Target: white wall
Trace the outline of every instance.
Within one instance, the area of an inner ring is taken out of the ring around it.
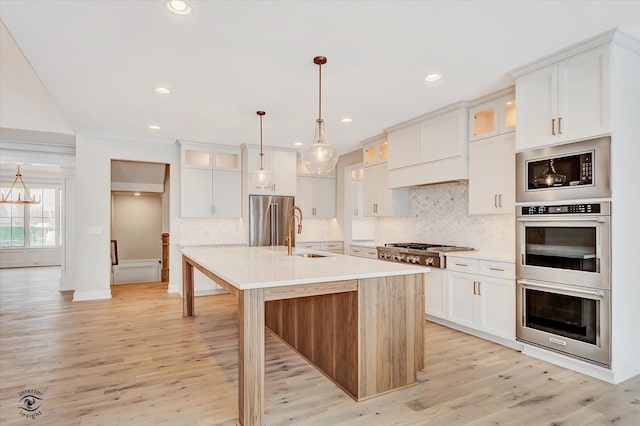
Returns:
[[[640,144],[638,143],[640,132],[640,55],[633,53],[615,44],[612,56],[612,99],[610,115],[612,129],[611,152],[611,178],[612,200],[611,234],[612,252],[611,266],[612,270],[612,368],[615,382],[623,381],[640,373],[640,332],[637,327],[640,322],[640,285],[638,277],[638,255],[637,242],[640,237],[640,222],[637,217],[640,206],[640,192],[637,188],[638,160],[640,156]]]
[[[88,136],[77,136],[76,141],[76,211],[76,280],[74,300],[84,300],[110,298],[110,273],[111,269],[109,253],[110,241],[111,159],[122,160],[156,162],[169,164],[174,176],[180,165],[178,147],[173,143],[159,143],[155,141],[146,141]],[[170,183],[170,207],[169,234],[178,235],[179,195],[179,180],[174,178]],[[169,291],[177,291],[181,283],[180,268],[180,256],[177,244],[170,243],[170,268]],[[90,228],[103,231],[97,234],[89,234]]]

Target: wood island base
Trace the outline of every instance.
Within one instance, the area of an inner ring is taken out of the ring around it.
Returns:
[[[416,383],[417,372],[423,368],[424,274],[420,273],[304,284],[273,286],[240,290],[183,253],[183,317],[194,316],[193,267],[199,270],[238,297],[238,366],[239,378],[238,387],[239,423],[243,425],[264,425],[265,326],[354,399],[360,401]]]

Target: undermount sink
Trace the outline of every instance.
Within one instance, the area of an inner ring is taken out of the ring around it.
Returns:
[[[328,256],[320,254],[314,253],[293,253],[294,257],[295,256],[310,258],[323,258]]]

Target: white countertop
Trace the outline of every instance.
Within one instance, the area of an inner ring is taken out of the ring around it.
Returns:
[[[424,273],[430,272],[430,268],[422,266],[408,265],[371,259],[307,250],[294,250],[294,253],[323,253],[329,256],[321,258],[308,258],[297,256],[288,256],[286,246],[270,247],[184,247],[181,252],[220,277],[241,290],[249,289],[345,280]]]
[[[447,257],[458,257],[493,261],[508,262],[515,263],[515,254],[507,252],[494,252],[484,251],[478,250],[480,251],[457,251],[445,253]]]

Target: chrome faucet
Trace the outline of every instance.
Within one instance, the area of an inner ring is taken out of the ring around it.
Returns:
[[[288,255],[291,256],[292,254],[292,228],[297,217],[298,220],[297,233],[301,235],[302,229],[302,211],[299,207],[294,205],[289,211],[288,230],[286,238],[287,244]],[[299,216],[295,214],[298,212]]]

